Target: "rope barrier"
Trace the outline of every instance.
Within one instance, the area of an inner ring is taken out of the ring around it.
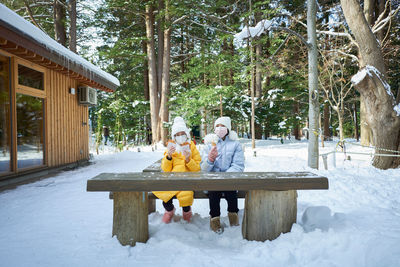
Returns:
[[[335,149],[332,151],[325,153],[319,155],[322,156],[325,170],[328,170],[328,166],[327,159],[329,154],[333,154],[333,164],[335,168],[336,166],[336,153],[343,153],[344,155],[344,160],[348,159],[349,158],[347,154],[368,155],[372,157],[374,156],[387,157],[400,157],[400,151],[387,149],[372,147],[374,146],[366,146],[356,143],[343,140],[339,140],[336,144]],[[351,152],[347,151],[346,143],[351,145],[360,146],[364,148],[374,149],[376,151],[374,152]],[[374,153],[378,151],[382,151],[393,152],[397,154],[388,154]],[[339,146],[340,147],[342,151],[337,151]]]
[[[392,152],[398,154],[400,154],[400,151],[396,150],[393,150],[382,148],[377,147],[373,146],[367,146],[352,142],[351,142],[344,140],[339,140],[337,144],[337,146],[339,146],[343,149],[345,149],[345,143],[351,144],[352,145],[359,146],[365,148],[375,149],[377,151],[383,151]],[[332,136],[326,136],[322,134],[320,134],[321,137],[328,138],[332,138]],[[316,134],[316,132],[313,133]],[[385,153],[384,155],[386,155]]]

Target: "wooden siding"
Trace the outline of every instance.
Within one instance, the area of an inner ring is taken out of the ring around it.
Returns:
[[[47,104],[46,115],[47,123],[46,130],[47,128],[46,141],[47,163],[49,167],[62,165],[89,158],[89,147],[88,140],[89,136],[88,113],[88,106],[78,105],[78,99],[77,90],[78,84],[76,80],[53,70],[47,70],[48,83],[47,94]],[[70,94],[70,88],[75,88],[76,94]]]

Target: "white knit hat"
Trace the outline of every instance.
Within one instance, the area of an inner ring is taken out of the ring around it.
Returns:
[[[175,133],[176,134],[179,132],[184,131],[189,139],[190,139],[190,132],[188,128],[187,128],[185,123],[183,119],[184,118],[177,116],[179,117],[175,117],[174,120],[171,131],[171,135],[174,140]]]
[[[215,129],[216,125],[221,124],[225,126],[229,131],[230,133],[231,131],[231,121],[230,117],[220,117],[215,121],[214,126]]]
[[[216,120],[214,124],[214,128],[217,126],[215,125],[221,124],[225,126],[229,131],[229,139],[233,140],[237,140],[239,139],[237,134],[236,132],[231,130],[231,121],[230,117],[224,116],[226,117],[220,117]]]

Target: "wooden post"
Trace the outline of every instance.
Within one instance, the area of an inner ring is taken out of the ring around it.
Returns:
[[[148,199],[147,192],[114,192],[113,196],[114,200],[113,229],[112,236],[116,235],[119,242],[123,245],[135,246],[136,242],[146,242],[148,239]]]
[[[327,159],[328,155],[324,154],[322,155],[324,167],[325,170],[328,170],[328,166]]]
[[[148,212],[149,214],[155,212],[156,210],[156,200],[154,199],[149,199],[148,202]]]
[[[297,210],[297,190],[279,191],[255,190],[247,191],[245,202],[245,208],[242,226],[242,234],[244,239],[257,241],[274,240],[282,233],[290,232],[292,225],[296,222]]]

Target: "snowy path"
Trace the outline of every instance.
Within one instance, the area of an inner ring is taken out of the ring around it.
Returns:
[[[276,141],[260,141],[257,145],[257,157],[253,157],[247,141],[246,146],[246,171],[312,171],[329,177],[330,190],[298,191],[298,218],[290,233],[284,234],[274,241],[259,242],[242,240],[240,227],[227,227],[222,235],[216,235],[209,230],[208,200],[195,200],[193,207],[195,215],[192,223],[186,224],[178,220],[168,225],[161,224],[162,205],[157,201],[157,212],[149,216],[150,238],[146,244],[141,243],[134,247],[122,247],[115,238],[111,238],[112,220],[112,203],[105,192],[86,192],[86,180],[102,172],[116,172],[139,171],[161,157],[163,151],[150,152],[148,147],[141,153],[127,151],[116,154],[106,154],[95,157],[95,164],[77,170],[61,173],[56,177],[21,186],[16,189],[0,192],[0,266],[191,266],[381,266],[400,266],[400,169],[381,171],[368,166],[367,156],[356,157],[351,161],[343,161],[343,155],[337,155],[337,169],[322,170],[322,163],[319,171],[312,170],[307,167],[307,142],[281,144]],[[306,225],[301,222],[306,208],[314,207],[319,217],[313,217]],[[332,216],[321,216],[323,209],[317,206],[327,206],[332,212]],[[240,217],[243,211],[243,200],[239,200]],[[323,150],[330,151],[334,146],[333,141]],[[353,151],[366,151],[360,147],[352,147]],[[226,213],[222,212],[223,220],[228,225]],[[222,200],[222,211],[226,210],[226,203]],[[327,230],[314,229],[316,225]]]

